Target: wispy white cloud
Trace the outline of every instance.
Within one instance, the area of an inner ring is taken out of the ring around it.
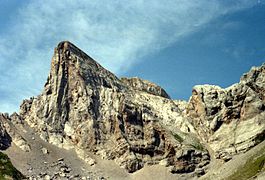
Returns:
[[[10,111],[17,110],[20,100],[26,97],[39,94],[48,73],[53,48],[59,41],[68,40],[75,44],[97,60],[105,67],[118,74],[125,71],[139,59],[143,56],[171,45],[183,37],[191,34],[210,21],[222,15],[253,6],[256,2],[247,0],[237,0],[232,2],[227,0],[169,0],[165,1],[155,0],[136,0],[132,1],[112,0],[93,0],[89,1],[85,0],[57,0],[35,1],[31,0],[27,5],[20,9],[18,13],[13,19],[14,25],[0,35],[0,111]],[[10,98],[6,98],[4,94],[9,94]]]

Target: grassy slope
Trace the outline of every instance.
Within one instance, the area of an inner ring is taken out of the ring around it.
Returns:
[[[24,177],[12,164],[10,161],[10,160],[7,155],[4,154],[0,152],[0,180],[9,179],[13,179],[17,180],[25,178]]]
[[[263,175],[265,171],[265,141],[263,141],[263,142],[244,153],[236,156],[231,160],[224,164],[218,168],[217,166],[212,166],[212,169],[209,169],[209,171],[206,175],[201,177],[200,179],[203,180],[210,180],[214,179],[223,180],[245,180],[252,179],[258,176],[263,177]]]
[[[264,171],[265,169],[264,164],[265,166],[265,145],[261,150],[254,155],[248,158],[247,162],[235,171],[236,172],[227,178],[227,179],[231,180],[235,180],[242,179],[240,180],[247,179],[248,179],[254,176],[262,171]]]

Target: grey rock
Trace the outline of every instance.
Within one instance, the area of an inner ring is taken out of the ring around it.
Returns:
[[[176,159],[176,155],[183,147],[196,151],[203,151],[176,141],[171,131],[194,131],[192,125],[182,117],[176,103],[170,99],[166,92],[160,87],[150,82],[138,79],[125,79],[121,80],[113,74],[105,69],[90,57],[69,42],[62,42],[57,47],[53,56],[50,74],[45,85],[43,93],[39,96],[22,102],[20,114],[27,123],[37,131],[42,139],[48,142],[63,148],[78,147],[85,151],[95,152],[104,159],[113,159],[122,167],[128,170],[128,172],[134,172],[147,164],[167,159],[170,166],[178,165],[180,161],[188,164],[192,164],[193,170],[201,161],[200,156],[195,153],[188,154],[189,158]],[[167,125],[162,127],[161,123]]]
[[[41,150],[43,154],[48,154],[49,152],[47,148],[43,147]]]
[[[126,86],[130,87],[135,90],[146,92],[151,94],[163,97],[170,99],[170,97],[166,92],[164,89],[157,85],[153,83],[146,80],[142,80],[142,79],[136,77],[132,78],[125,78],[124,76],[121,80]]]
[[[220,158],[226,161],[230,160],[234,155],[248,150],[263,141],[265,136],[265,100],[264,96],[265,88],[265,64],[260,67],[255,67],[251,69],[251,71],[243,75],[240,82],[225,89],[223,89],[217,86],[209,85],[205,85],[195,86],[186,111],[186,116],[192,119],[192,123],[200,137],[207,143],[208,143],[215,153],[215,157]]]
[[[0,113],[0,150],[3,150],[7,148],[11,145],[11,138],[8,133],[7,133],[5,128],[4,125],[4,121],[8,120],[6,119],[8,118],[4,115]]]

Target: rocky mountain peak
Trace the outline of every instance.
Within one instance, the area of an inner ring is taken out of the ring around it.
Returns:
[[[45,86],[51,84],[51,78],[60,78],[54,82],[59,82],[59,79],[65,82],[76,78],[83,82],[84,84],[97,87],[99,86],[103,86],[111,88],[118,88],[118,89],[122,86],[118,78],[113,74],[104,68],[89,56],[81,50],[71,43],[67,41],[64,41],[59,43],[55,50],[52,60],[51,68],[51,72],[49,77]]]
[[[163,88],[151,82],[137,78],[119,78],[103,67],[84,52],[68,41],[63,41],[55,48],[51,66],[51,70],[43,91],[39,96],[24,100],[20,107],[20,113],[11,115],[0,114],[0,148],[8,148],[11,142],[21,149],[24,154],[34,150],[37,146],[31,142],[38,138],[41,144],[51,144],[67,150],[73,150],[80,159],[89,165],[94,166],[98,162],[92,157],[99,157],[105,160],[112,160],[121,167],[131,173],[150,165],[161,165],[179,178],[188,179],[200,177],[214,167],[210,163],[231,161],[235,156],[247,152],[264,141],[265,135],[265,65],[253,68],[241,78],[240,82],[224,89],[218,86],[210,85],[198,85],[193,88],[189,102],[172,100]],[[44,147],[40,150],[45,153],[45,156],[54,155],[49,149]],[[39,136],[29,140],[29,133]]]
[[[186,145],[182,139],[176,140],[172,132],[160,124],[163,120],[166,125],[175,124],[171,129],[174,131],[178,128],[188,131],[192,130],[191,124],[183,119],[177,106],[162,88],[150,82],[136,78],[119,80],[115,75],[105,69],[90,57],[69,42],[60,42],[56,49],[52,59],[51,71],[44,89],[43,93],[39,96],[30,100],[26,100],[21,106],[21,115],[27,122],[31,126],[38,132],[43,140],[61,147],[68,148],[70,147],[76,149],[76,147],[89,151],[97,152],[102,158],[113,159],[121,166],[128,170],[129,172],[133,172],[141,168],[146,164],[151,163],[157,164],[162,160],[172,168],[172,172],[176,172],[187,171],[192,172],[202,160],[202,153],[205,157],[209,157],[207,153],[204,149],[198,150],[189,145],[191,143],[198,143],[198,139],[194,137],[192,141]],[[183,148],[185,149],[181,154],[176,153]],[[178,121],[174,122],[174,116],[178,116]]]

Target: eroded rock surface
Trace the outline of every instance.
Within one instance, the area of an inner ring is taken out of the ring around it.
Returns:
[[[157,85],[153,83],[146,80],[143,80],[139,78],[135,77],[133,78],[121,78],[121,81],[124,83],[128,86],[135,90],[137,90],[149,93],[155,95],[163,97],[170,99],[170,97],[166,92],[164,89]]]
[[[247,151],[252,147],[264,140],[265,136],[265,101],[264,97],[265,93],[265,64],[264,66],[252,68],[251,71],[243,75],[240,82],[230,87],[223,89],[217,86],[205,85],[195,86],[186,111],[187,116],[192,119],[193,125],[202,139],[207,142],[214,151],[217,158],[223,158],[224,160],[228,160],[232,158],[232,156],[238,153]]]
[[[122,167],[132,172],[142,168],[145,164],[157,164],[163,161],[166,166],[170,166],[172,172],[184,173],[185,172],[193,172],[202,161],[209,161],[209,157],[207,152],[204,148],[199,149],[192,145],[193,141],[197,143],[199,141],[191,134],[195,133],[194,129],[190,123],[183,118],[176,104],[172,101],[164,90],[158,86],[146,81],[138,79],[123,79],[122,81],[113,74],[106,70],[91,58],[72,44],[68,42],[63,42],[58,45],[52,58],[51,71],[42,94],[35,98],[23,101],[20,114],[25,121],[38,132],[43,140],[64,148],[79,148],[87,151],[91,151],[105,159],[113,159]],[[178,132],[183,134],[185,132],[186,137],[194,140],[188,143],[181,137],[177,140],[176,135]]]
[[[5,127],[4,126],[4,122],[7,118],[8,116],[4,114],[0,113],[0,150],[3,150],[9,147],[11,143],[11,138],[6,131]]]
[[[21,120],[19,115],[15,113],[9,117],[9,115],[7,114],[0,114],[0,125],[1,137],[0,141],[2,149],[4,149],[8,148],[11,144],[12,141],[17,147],[18,147],[22,150],[27,152],[30,151],[30,146],[23,137],[19,134],[17,129],[14,124],[18,124],[22,123],[19,121]]]

